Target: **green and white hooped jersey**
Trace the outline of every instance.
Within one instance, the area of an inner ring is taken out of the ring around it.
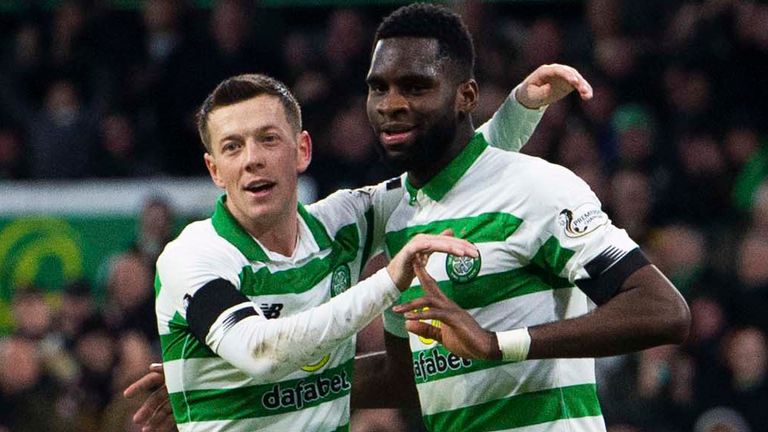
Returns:
[[[324,303],[357,282],[361,268],[376,241],[371,233],[374,221],[372,188],[353,191],[341,191],[307,208],[299,206],[299,240],[293,257],[286,257],[268,251],[238,225],[220,199],[212,219],[192,223],[167,247],[158,261],[156,283],[156,308],[167,386],[174,415],[180,431],[287,431],[292,430],[325,431],[348,430],[350,393],[355,349],[354,336],[326,354],[285,377],[251,377],[228,363],[193,336],[187,323],[185,299],[210,280],[221,278],[230,282],[261,309],[261,315],[269,319],[289,316]]]
[[[189,299],[208,282],[221,279],[228,282],[260,308],[260,315],[267,319],[292,316],[325,303],[333,296],[358,282],[361,267],[371,255],[382,248],[385,221],[403,197],[403,188],[387,182],[375,186],[351,191],[340,191],[306,208],[299,206],[299,240],[293,256],[287,257],[268,251],[242,229],[220,201],[211,219],[192,223],[166,248],[158,261],[156,281],[156,309],[167,385],[175,419],[180,431],[326,431],[349,430],[349,397],[355,348],[354,337],[350,338],[328,353],[287,376],[266,376],[254,378],[217,356],[206,344],[199,341],[190,330],[186,314]],[[516,151],[525,143],[543,114],[543,110],[527,110],[513,98],[514,90],[491,120],[479,128],[495,143],[501,143],[508,150]]]
[[[605,270],[638,247],[623,231],[613,226],[589,187],[567,169],[533,157],[489,148],[482,133],[478,133],[454,161],[420,190],[409,185],[406,175],[400,178],[408,190],[386,224],[386,251],[391,257],[416,233],[438,233],[450,227],[456,236],[476,243],[480,252],[480,259],[455,259],[444,254],[432,254],[427,268],[445,294],[473,315],[484,329],[501,331],[571,318],[587,313],[591,304],[575,282]],[[596,393],[593,359],[532,360],[516,363],[461,359],[435,342],[406,333],[402,317],[389,311],[384,314],[386,330],[397,336],[409,338],[416,381],[424,420],[429,430],[438,432],[467,431],[604,431],[605,427]],[[402,295],[401,303],[424,295],[416,284]]]

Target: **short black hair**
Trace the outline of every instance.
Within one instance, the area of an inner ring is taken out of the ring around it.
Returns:
[[[417,3],[399,8],[386,17],[378,27],[374,41],[374,47],[379,40],[400,37],[430,38],[438,40],[441,57],[446,57],[456,62],[459,66],[463,74],[462,79],[468,79],[473,77],[475,54],[471,34],[459,15],[443,7],[426,3]]]
[[[207,151],[211,153],[210,133],[208,127],[208,119],[211,112],[220,107],[232,105],[262,95],[275,96],[279,98],[283,106],[289,123],[297,133],[301,131],[302,126],[300,105],[294,96],[285,84],[271,77],[260,74],[244,74],[224,79],[205,100],[197,112],[196,121],[200,137]]]

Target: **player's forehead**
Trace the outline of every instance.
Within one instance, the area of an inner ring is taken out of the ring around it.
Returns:
[[[214,141],[220,138],[235,134],[243,134],[257,130],[268,128],[275,128],[286,131],[290,131],[290,125],[284,108],[279,98],[271,95],[263,94],[233,104],[216,108],[210,113],[208,122],[211,135]]]
[[[431,38],[401,37],[381,39],[375,44],[367,80],[378,79],[389,79],[400,76],[408,76],[423,75],[436,77],[442,73],[442,60],[439,54],[439,43],[437,39]]]

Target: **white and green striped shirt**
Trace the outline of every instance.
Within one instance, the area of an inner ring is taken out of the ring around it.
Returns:
[[[190,224],[165,250],[158,261],[156,281],[156,309],[167,385],[175,419],[180,431],[326,431],[347,430],[349,421],[349,397],[355,348],[354,337],[350,338],[325,355],[285,376],[276,374],[254,377],[235,367],[217,355],[208,344],[200,342],[192,333],[187,322],[185,298],[189,298],[210,281],[220,279],[226,280],[261,309],[260,315],[267,319],[294,316],[324,303],[343,289],[357,283],[361,269],[371,253],[382,248],[385,220],[403,196],[402,189],[391,189],[383,184],[353,191],[340,191],[306,208],[300,205],[298,243],[293,257],[285,257],[265,249],[238,224],[220,199],[212,218]],[[524,109],[511,95],[491,120],[480,128],[495,141],[506,144],[509,150],[518,150],[532,133],[543,112]]]
[[[575,281],[589,277],[586,265],[597,257],[617,260],[638,246],[623,231],[615,228],[601,210],[599,201],[583,181],[566,169],[529,156],[489,148],[482,133],[477,133],[460,155],[421,189],[414,189],[403,175],[406,192],[386,225],[386,249],[390,256],[396,254],[411,236],[420,233],[438,233],[449,227],[459,237],[476,243],[481,255],[479,260],[455,260],[443,254],[432,254],[427,268],[445,294],[474,316],[481,326],[492,331],[500,331],[546,323],[586,314],[590,306],[586,295],[574,286]],[[431,431],[513,431],[528,432],[559,431],[605,431],[596,392],[593,359],[530,360],[518,363],[460,359],[437,343],[406,333],[402,317],[391,312],[385,313],[385,329],[395,335],[409,338],[415,375],[425,423]],[[403,294],[400,301],[405,302],[421,296],[424,292],[417,284]]]

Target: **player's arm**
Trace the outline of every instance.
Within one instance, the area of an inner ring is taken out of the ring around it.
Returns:
[[[209,282],[199,289],[188,300],[186,318],[192,333],[220,356],[239,369],[256,378],[262,378],[268,373],[272,377],[286,375],[331,350],[353,335],[396,301],[402,291],[409,286],[414,276],[411,263],[418,256],[438,251],[463,256],[477,256],[477,251],[473,245],[463,240],[445,236],[421,235],[414,238],[383,270],[323,304],[292,316],[269,320],[260,315],[258,308],[227,280],[217,279]]]
[[[426,337],[441,340],[446,347],[457,354],[478,358],[503,358],[509,360],[548,358],[596,357],[632,352],[658,345],[683,342],[689,332],[690,316],[686,302],[672,284],[647,259],[636,244],[621,230],[612,225],[600,208],[599,202],[584,183],[573,174],[560,169],[557,189],[542,187],[531,196],[542,202],[537,213],[531,213],[530,225],[541,224],[534,230],[539,233],[539,244],[549,243],[551,252],[547,258],[532,261],[544,271],[573,283],[598,306],[592,311],[579,317],[494,333],[481,329],[474,319],[443,295],[429,276],[417,271],[417,277],[430,288],[428,295],[394,309],[405,314],[408,330]],[[434,319],[442,321],[441,329],[421,323],[420,319]],[[426,306],[430,309],[425,311],[413,311]]]
[[[547,106],[560,100],[576,89],[582,100],[588,100],[592,98],[593,92],[590,85],[575,68],[566,65],[552,64],[539,67],[517,86],[513,90],[494,114],[491,119],[478,128],[490,145],[501,149],[515,152],[520,150],[527,142],[541,119]]]
[[[602,275],[602,281],[595,280],[604,291],[599,295],[603,302],[591,312],[580,317],[502,332],[492,332],[482,329],[472,316],[445,296],[427,273],[416,271],[426,295],[420,299],[394,307],[395,311],[405,314],[408,330],[421,336],[438,340],[452,352],[466,358],[499,359],[518,361],[530,359],[600,357],[627,353],[665,344],[681,343],[687,337],[690,319],[687,304],[674,287],[657,268],[640,257],[640,250],[636,251],[621,267]],[[420,321],[433,319],[442,321],[441,327],[435,327]],[[631,272],[617,287],[616,279],[621,280],[626,272]],[[416,311],[427,306],[429,311]]]

